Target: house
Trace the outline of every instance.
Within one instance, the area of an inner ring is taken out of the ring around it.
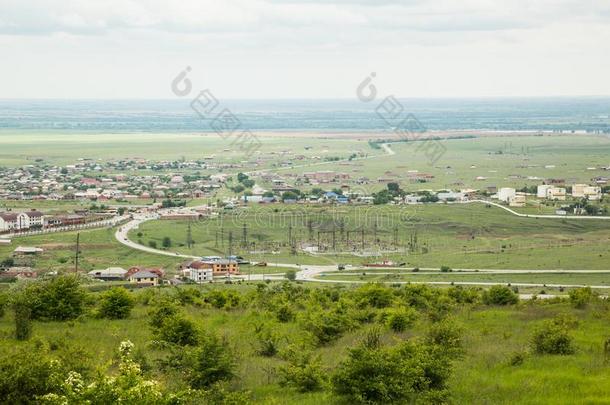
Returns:
[[[14,250],[14,254],[21,255],[35,255],[43,252],[43,248],[31,247],[27,247],[19,246]]]
[[[544,184],[542,185],[538,185],[537,188],[537,197],[540,198],[547,198],[547,190],[553,187],[552,185]]]
[[[18,214],[9,212],[0,213],[0,231],[10,231],[18,229]]]
[[[451,191],[447,192],[440,192],[436,195],[440,201],[465,201],[466,199],[465,195],[463,193],[459,192],[454,192]]]
[[[214,276],[219,276],[235,274],[239,274],[239,265],[236,260],[222,259],[213,259],[215,260],[210,260],[194,261],[187,265],[187,269],[196,269],[194,270],[211,269]]]
[[[88,273],[91,277],[96,279],[112,281],[113,280],[124,280],[127,274],[127,270],[119,267],[112,267],[102,270],[93,270]]]
[[[213,279],[213,268],[202,268],[196,269],[191,267],[188,271],[188,278],[193,281],[197,283],[211,282]]]
[[[546,190],[546,198],[553,200],[564,201],[566,198],[566,189],[561,187],[551,187]]]
[[[590,186],[586,184],[574,184],[572,187],[572,196],[575,198],[586,198],[589,200],[597,200],[601,199],[601,187],[597,186]]]
[[[159,277],[157,274],[144,270],[143,271],[139,271],[129,276],[129,281],[133,283],[144,285],[148,285],[157,286],[159,282]]]
[[[499,200],[505,202],[510,202],[510,200],[516,196],[516,190],[513,188],[500,188],[497,195]]]
[[[510,198],[509,201],[509,206],[514,207],[524,207],[526,204],[526,198],[525,194],[521,193],[517,193],[517,194]]]

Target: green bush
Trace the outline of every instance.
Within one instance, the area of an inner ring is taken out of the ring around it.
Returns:
[[[293,320],[295,316],[294,312],[291,307],[291,306],[287,304],[283,304],[277,308],[276,315],[276,317],[280,322],[285,323],[289,322]]]
[[[394,309],[389,311],[385,314],[385,318],[387,326],[391,329],[396,332],[403,332],[407,327],[411,326],[418,317],[417,311],[409,307],[404,308]]]
[[[549,354],[566,355],[573,354],[575,350],[572,337],[569,335],[568,330],[565,324],[561,322],[557,322],[553,320],[549,320],[536,329],[532,337],[531,345],[534,352],[540,354]]]
[[[582,308],[586,307],[589,302],[594,298],[594,294],[590,287],[585,287],[583,288],[574,289],[569,292],[569,298],[572,305],[576,308],[582,309]]]
[[[101,297],[99,307],[99,316],[104,318],[113,319],[125,319],[129,316],[134,305],[134,300],[130,293],[124,287],[115,287],[101,294]]]
[[[508,287],[506,286],[497,285],[491,287],[482,294],[483,302],[487,305],[512,305],[517,304],[519,300],[519,296]]]
[[[227,381],[233,378],[236,366],[234,356],[232,352],[229,348],[227,342],[213,334],[207,334],[202,337],[198,346],[185,352],[182,361],[182,366],[186,374],[187,381],[192,388],[197,389],[207,388],[218,382]]]
[[[29,282],[17,288],[13,293],[22,302],[27,303],[31,311],[31,317],[35,320],[48,320],[63,321],[76,318],[83,314],[87,297],[87,294],[80,284],[80,279],[74,275],[67,275],[55,277],[49,280]]]
[[[445,319],[432,325],[429,330],[426,336],[426,340],[428,344],[438,346],[444,350],[451,353],[456,354],[461,352],[463,328],[451,320],[449,319]]]
[[[199,333],[194,323],[191,321],[179,315],[173,315],[175,316],[168,317],[164,319],[159,328],[153,328],[153,334],[157,340],[182,346],[192,345],[191,346],[197,345],[199,338]]]
[[[359,306],[368,306],[376,308],[384,308],[389,307],[392,303],[394,296],[392,289],[380,284],[370,283],[371,284],[366,284],[355,291],[355,298]]]
[[[237,307],[241,302],[241,295],[237,292],[233,290],[225,290],[215,289],[206,294],[204,298],[204,301],[210,304],[214,307],[220,309],[229,309]]]
[[[326,373],[322,367],[321,361],[319,356],[315,356],[311,351],[293,346],[288,349],[282,357],[288,362],[278,368],[279,382],[281,386],[294,388],[300,392],[310,392],[320,390],[323,388],[327,380]]]
[[[285,272],[285,277],[290,281],[295,281],[296,279],[296,272],[294,269],[290,269]]]
[[[319,345],[325,345],[339,338],[347,331],[353,328],[354,324],[352,320],[345,313],[341,313],[336,310],[330,311],[321,311],[309,313],[303,322],[302,328],[311,333],[314,337]]]
[[[410,342],[404,342],[394,347],[371,347],[363,345],[350,350],[347,360],[343,361],[337,368],[331,379],[334,392],[358,403],[414,403],[418,401],[424,401],[431,396],[446,396],[445,390],[446,382],[450,375],[451,366],[449,358],[443,353],[428,346]]]

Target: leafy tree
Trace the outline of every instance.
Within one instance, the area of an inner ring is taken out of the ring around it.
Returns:
[[[243,183],[243,181],[249,179],[249,176],[245,174],[240,172],[239,174],[238,172],[237,178],[238,182]]]
[[[295,270],[294,269],[290,269],[285,272],[285,277],[290,281],[295,281],[296,279],[296,275],[297,275]]]
[[[291,200],[296,200],[298,199],[298,195],[294,192],[290,191],[287,191],[282,194],[282,201]]]
[[[246,179],[241,182],[244,187],[247,188],[251,188],[255,185],[255,181],[250,179]]]
[[[130,293],[124,287],[116,287],[104,292],[101,296],[99,311],[99,315],[104,318],[115,319],[124,319],[129,317],[131,311],[134,306],[134,300]]]
[[[170,237],[166,236],[162,239],[162,246],[167,249],[168,247],[169,249],[172,245],[172,242]]]
[[[491,287],[482,294],[483,302],[487,305],[513,305],[519,302],[519,296],[508,287],[506,286],[497,285]]]
[[[154,249],[157,249],[157,242],[153,240],[152,240],[148,242],[149,246],[150,247]]]

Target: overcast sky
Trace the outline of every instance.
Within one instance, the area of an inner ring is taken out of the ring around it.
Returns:
[[[606,0],[338,0],[334,1],[304,0],[0,0],[0,98],[173,98],[170,88],[171,80],[187,66],[193,67],[190,75],[194,88],[209,88],[220,98],[354,98],[357,85],[371,72],[376,72],[375,84],[381,93],[407,97],[610,95],[610,1]]]

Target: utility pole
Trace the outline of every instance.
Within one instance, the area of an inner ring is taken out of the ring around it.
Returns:
[[[229,231],[228,236],[229,250],[228,254],[230,257],[233,253],[232,254],[233,246],[233,236],[232,231]]]
[[[187,247],[190,249],[192,246],[192,237],[191,222],[189,221],[187,228],[187,237],[186,243],[187,241]]]
[[[246,223],[243,223],[242,234],[242,244],[243,248],[246,248],[247,246],[247,227]]]
[[[76,249],[75,256],[75,273],[78,273],[79,258],[80,252],[80,233],[77,233]]]
[[[362,249],[364,252],[365,248],[365,241],[364,232],[364,228],[362,228],[361,231],[361,241]]]

